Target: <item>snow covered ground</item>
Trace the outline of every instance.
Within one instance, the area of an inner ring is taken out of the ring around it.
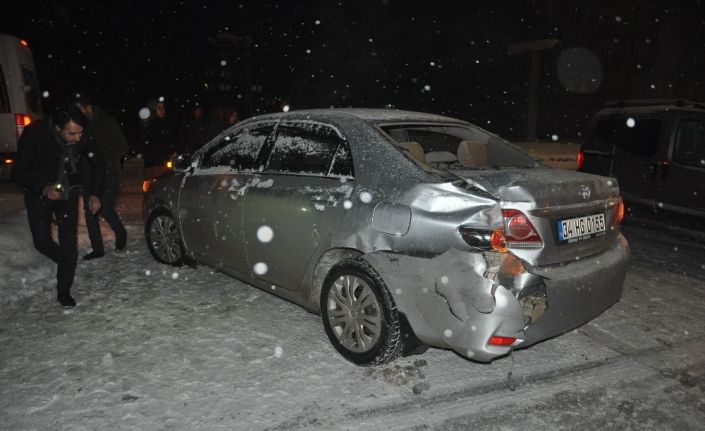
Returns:
[[[73,293],[79,306],[65,310],[55,302],[54,265],[33,250],[24,212],[0,219],[0,430],[119,430],[466,429],[705,429],[705,247],[652,231],[629,226],[624,229],[633,247],[634,257],[622,300],[588,325],[486,365],[470,362],[449,351],[435,349],[376,368],[359,368],[343,360],[328,343],[319,317],[281,299],[204,267],[176,269],[155,263],[144,246],[141,223],[134,218],[128,226],[129,240],[126,254],[109,253],[101,259],[79,263]],[[81,253],[89,246],[83,227],[79,239]]]

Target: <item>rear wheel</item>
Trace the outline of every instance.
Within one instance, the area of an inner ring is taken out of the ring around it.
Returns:
[[[184,259],[184,248],[180,233],[176,222],[169,211],[165,209],[158,209],[151,213],[147,221],[145,229],[145,235],[149,249],[153,257],[158,261],[167,264],[177,266],[182,266]]]
[[[340,354],[350,361],[358,365],[376,365],[392,361],[400,355],[402,348],[400,321],[396,306],[383,280],[370,264],[359,258],[346,259],[334,267],[324,282],[321,295],[321,313],[325,330],[332,344]]]

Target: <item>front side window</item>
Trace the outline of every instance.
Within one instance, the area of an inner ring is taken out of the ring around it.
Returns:
[[[681,121],[679,125],[674,153],[674,158],[678,163],[705,168],[705,122],[693,120]]]
[[[352,176],[352,162],[347,144],[333,127],[317,123],[296,122],[298,123],[281,123],[277,130],[276,140],[267,164],[266,170],[275,172],[292,173],[326,176],[330,174]]]
[[[202,168],[221,167],[230,167],[236,170],[252,170],[258,168],[257,163],[257,157],[267,138],[273,132],[274,124],[260,124],[251,125],[244,128],[228,134],[217,144],[206,151],[201,166]]]
[[[637,156],[641,156],[651,158],[655,156],[658,146],[658,142],[663,122],[659,119],[611,117],[600,119],[596,126],[595,131],[595,139],[592,145],[595,149],[611,152],[615,147]]]

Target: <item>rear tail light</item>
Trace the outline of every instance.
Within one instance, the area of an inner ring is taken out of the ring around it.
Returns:
[[[146,194],[149,190],[151,186],[151,181],[149,180],[144,180],[142,184],[142,191]]]
[[[31,117],[27,114],[15,114],[16,132],[17,139],[19,139],[25,127],[31,123]]]
[[[622,221],[624,217],[624,213],[625,209],[624,207],[624,203],[622,199],[621,198],[615,208],[615,211],[614,226],[618,226]]]
[[[521,211],[510,209],[502,209],[504,227],[499,227],[492,231],[470,228],[472,227],[460,226],[458,230],[461,236],[470,246],[476,249],[487,250],[491,250],[502,253],[506,253],[511,248],[542,248],[543,242],[537,231],[528,218]]]
[[[510,209],[503,209],[502,213],[504,220],[504,237],[507,248],[539,248],[543,246],[543,242],[541,238],[531,222],[521,211]]]
[[[14,159],[9,158],[5,158],[3,161],[4,164],[9,165],[13,164],[14,163]]]
[[[499,346],[510,346],[516,342],[517,338],[513,337],[508,337],[498,336],[494,335],[496,336],[491,336],[488,341],[489,346],[490,345]]]
[[[582,167],[584,163],[584,152],[582,147],[581,147],[578,153],[576,163],[577,161],[577,170],[581,170]]]

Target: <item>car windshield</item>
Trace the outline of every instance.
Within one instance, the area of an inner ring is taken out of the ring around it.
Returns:
[[[410,124],[394,124],[379,126],[392,139],[394,144],[423,166],[444,170],[493,169],[508,167],[531,168],[539,166],[538,162],[509,143],[494,135],[480,128],[468,125]]]

